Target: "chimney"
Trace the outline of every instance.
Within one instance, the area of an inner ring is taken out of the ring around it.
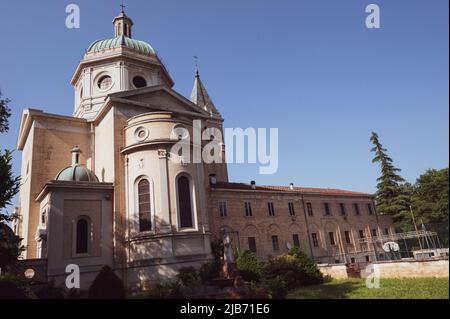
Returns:
[[[291,182],[289,185],[290,190],[294,190],[294,183]]]
[[[256,188],[256,183],[253,179],[250,183],[251,185],[251,187],[254,191]]]

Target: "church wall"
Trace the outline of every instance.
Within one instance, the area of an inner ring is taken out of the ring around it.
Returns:
[[[74,264],[80,267],[80,276],[82,289],[87,289],[100,268],[105,265],[113,267],[112,222],[112,202],[111,190],[107,189],[103,190],[89,190],[85,191],[76,189],[71,190],[51,191],[47,196],[49,200],[48,233],[48,275],[49,279],[55,279],[57,283],[63,283],[67,275],[66,270],[66,266],[70,264]],[[89,221],[90,239],[87,254],[76,254],[75,247],[75,230],[77,220],[81,217],[87,217]]]
[[[37,248],[35,239],[35,234],[39,221],[40,212],[39,205],[35,200],[37,196],[48,181],[54,179],[58,172],[71,164],[71,155],[70,151],[74,145],[78,145],[82,149],[82,153],[80,159],[83,164],[90,157],[89,138],[87,124],[78,120],[74,121],[63,119],[40,117],[34,121],[31,134],[32,138],[30,141],[30,151],[32,154],[32,165],[30,165],[29,188],[23,197],[27,197],[29,202],[27,211],[26,203],[22,204],[22,212],[24,219],[28,219],[27,226],[27,249],[26,254],[27,258],[35,258],[37,254]]]
[[[33,170],[33,154],[34,132],[34,123],[31,128],[26,142],[22,151],[21,170],[21,180],[19,197],[20,207],[20,212],[22,220],[21,223],[21,230],[18,235],[23,239],[21,243],[24,247],[28,247],[29,240],[28,239],[29,225],[30,207],[32,199],[30,198],[31,188],[31,173]],[[27,250],[22,254],[27,258]]]

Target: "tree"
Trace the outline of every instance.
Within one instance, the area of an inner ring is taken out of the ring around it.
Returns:
[[[20,177],[14,177],[12,170],[12,158],[11,153],[8,149],[3,152],[0,149],[0,267],[4,270],[8,270],[14,266],[22,250],[20,246],[20,238],[14,235],[7,224],[13,220],[13,217],[3,212],[7,205],[10,205],[12,198],[16,195],[19,190]],[[10,101],[9,99],[3,99],[0,91],[0,133],[7,132],[9,129],[9,118],[11,114],[11,111],[8,105]]]
[[[418,223],[427,225],[427,230],[436,231],[443,242],[447,247],[449,239],[449,168],[445,168],[440,170],[432,169],[428,170],[417,179],[412,192],[412,208]]]
[[[11,110],[7,104],[11,101],[8,99],[2,99],[2,94],[0,90],[0,133],[8,132],[9,128],[9,122],[8,120],[11,115]]]
[[[114,272],[109,266],[103,266],[99,273],[90,287],[88,295],[89,299],[121,299],[125,298],[125,289],[122,281]]]
[[[372,161],[374,163],[379,163],[381,170],[381,175],[377,180],[376,204],[378,211],[382,214],[387,214],[393,216],[394,222],[398,221],[409,207],[409,189],[403,178],[398,174],[401,170],[393,165],[393,161],[391,157],[388,156],[387,151],[381,144],[377,133],[373,132],[372,133],[370,140],[374,146],[370,151],[375,153],[375,156]]]

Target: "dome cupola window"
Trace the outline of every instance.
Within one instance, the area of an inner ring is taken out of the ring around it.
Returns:
[[[105,90],[109,88],[112,84],[112,78],[110,76],[106,75],[104,76],[102,76],[98,81],[98,88]]]
[[[132,81],[135,88],[142,88],[147,86],[147,82],[146,81],[143,77],[139,76],[135,76]]]

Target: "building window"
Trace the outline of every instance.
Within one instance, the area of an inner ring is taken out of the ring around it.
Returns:
[[[273,237],[272,235],[272,241],[273,251],[279,251],[279,247],[278,236],[274,235]]]
[[[41,218],[41,224],[44,225],[46,224],[46,211],[44,211],[46,210],[42,211]]]
[[[222,217],[226,217],[228,215],[226,202],[224,201],[220,201],[219,204],[219,208],[220,216]]]
[[[142,88],[147,86],[147,82],[146,81],[143,77],[139,76],[135,76],[132,81],[134,86],[137,88]]]
[[[313,211],[312,204],[308,202],[307,205],[307,210],[308,216],[313,216]]]
[[[268,205],[268,212],[269,216],[275,216],[274,207],[273,202],[269,202],[267,203]]]
[[[373,209],[371,203],[368,203],[367,206],[369,215],[373,215]]]
[[[354,207],[355,213],[356,215],[360,215],[359,204],[358,203],[354,203]]]
[[[346,215],[346,210],[345,205],[344,203],[340,203],[340,207],[341,215],[344,216]]]
[[[344,231],[345,239],[347,244],[351,244],[351,239],[350,232],[348,231]]]
[[[318,247],[319,245],[317,233],[313,233],[311,234],[312,238],[313,244],[314,247]]]
[[[365,258],[366,262],[370,262],[370,257],[366,255]]]
[[[112,79],[111,77],[106,75],[106,76],[101,77],[98,82],[98,88],[102,89],[102,90],[106,89],[110,87],[112,83]]]
[[[293,242],[294,246],[299,247],[300,245],[299,235],[298,234],[294,234],[292,235],[293,239]]]
[[[180,223],[180,228],[189,228],[193,227],[193,220],[192,209],[191,196],[190,183],[189,179],[185,176],[179,177],[177,182],[178,186],[179,213]]]
[[[76,254],[79,254],[88,253],[89,233],[89,223],[87,219],[85,218],[81,218],[77,221],[76,228]]]
[[[252,211],[251,202],[247,202],[243,203],[245,204],[245,216],[247,217],[251,217],[252,215]]]
[[[334,232],[329,232],[329,234],[330,244],[334,246],[335,245],[336,245],[335,241]]]
[[[290,215],[291,217],[296,215],[295,214],[294,206],[293,202],[288,202],[289,215]]]
[[[331,211],[329,203],[324,203],[325,213],[325,215],[329,216],[330,214],[331,216]]]
[[[355,263],[355,258],[353,256],[351,259],[351,263]]]
[[[253,252],[254,253],[255,253],[257,249],[256,248],[256,241],[255,237],[248,237],[248,244],[249,250]]]
[[[147,231],[151,230],[152,226],[151,219],[151,213],[150,190],[150,184],[148,180],[142,179],[138,184],[138,201],[139,223],[139,232]]]
[[[364,230],[359,230],[359,238],[363,239],[364,238],[365,238]]]
[[[377,237],[377,229],[372,229],[372,237]]]
[[[388,228],[384,228],[384,235],[389,235],[389,229]]]

